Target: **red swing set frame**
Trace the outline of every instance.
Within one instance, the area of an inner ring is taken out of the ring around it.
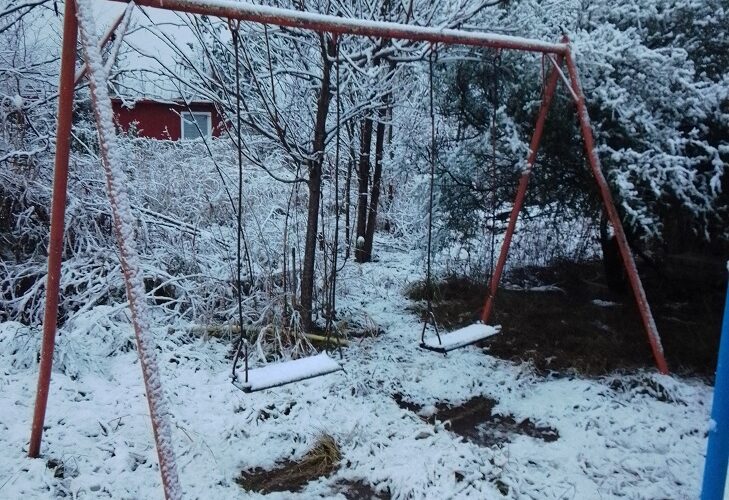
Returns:
[[[595,149],[594,138],[574,57],[567,37],[556,43],[504,35],[449,29],[442,29],[339,17],[224,0],[135,0],[135,5],[309,30],[336,35],[353,35],[523,51],[541,53],[549,63],[550,68],[530,145],[530,151],[519,184],[498,260],[490,283],[481,318],[484,323],[489,320],[519,214],[523,205],[549,109],[559,80],[563,82],[575,105],[588,162],[610,221],[658,370],[665,374],[668,370],[659,336],[621,221]],[[65,217],[74,89],[83,76],[85,67],[76,72],[75,63],[79,26],[75,0],[65,0],[55,158],[51,208],[51,216],[46,293],[39,375],[28,455],[36,458],[39,454],[48,397],[56,332]],[[167,498],[176,497],[175,487],[177,480],[174,464],[165,464],[160,441],[156,440],[163,486]],[[121,15],[107,31],[100,43],[105,44],[121,21]],[[152,427],[157,440],[157,421],[152,414]],[[134,313],[131,319],[136,331],[140,326]],[[155,394],[146,391],[151,409]],[[99,106],[92,92],[92,100],[95,110]],[[124,268],[124,278],[129,287],[129,276]],[[563,62],[567,69],[566,75],[562,69]]]

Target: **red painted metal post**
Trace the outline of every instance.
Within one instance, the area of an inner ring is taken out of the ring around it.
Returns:
[[[516,223],[523,204],[529,180],[533,169],[547,116],[556,87],[559,75],[555,68],[551,70],[540,107],[533,135],[530,144],[530,149],[526,165],[519,182],[515,200],[496,266],[492,276],[481,317],[483,323],[487,323],[493,308],[493,304],[508,254]],[[558,66],[563,61],[560,55],[557,60]]]
[[[595,150],[593,134],[575,62],[572,54],[568,51],[566,58],[567,67],[573,90],[577,97],[576,106],[585,148],[589,164],[598,186],[606,210],[613,227],[615,235],[636,301],[657,367],[661,373],[668,374],[668,369],[657,328],[648,303],[619,215],[616,209],[610,189],[602,171],[599,158]]]
[[[58,112],[51,215],[50,235],[48,255],[48,269],[43,327],[43,334],[37,390],[28,455],[34,458],[39,455],[49,390],[57,325],[58,304],[63,244],[71,132],[75,69],[75,60],[78,28],[74,1],[66,1],[64,9],[63,40],[60,75]]]

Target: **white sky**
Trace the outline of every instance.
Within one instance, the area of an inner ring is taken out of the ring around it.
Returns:
[[[151,32],[149,28],[165,32],[179,46],[183,47],[196,41],[188,29],[180,26],[180,21],[176,13],[159,9],[144,8],[150,18],[144,15],[140,7],[134,7],[129,28],[117,67],[127,70],[143,69],[148,70],[158,69],[160,65],[155,59],[174,69],[176,59],[171,49]],[[59,16],[56,16],[52,5],[40,7],[33,16],[26,18],[25,29],[23,34],[25,51],[35,54],[34,59],[52,60],[60,55],[63,9],[63,5],[59,2]],[[112,22],[123,13],[127,4],[105,0],[95,0],[93,4],[97,33],[100,37]],[[49,74],[49,85],[57,85],[58,62],[52,62]]]

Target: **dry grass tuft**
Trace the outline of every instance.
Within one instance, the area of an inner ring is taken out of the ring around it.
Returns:
[[[236,482],[247,490],[268,493],[276,491],[300,491],[308,482],[323,476],[329,476],[336,471],[342,458],[340,449],[333,437],[327,434],[322,434],[316,440],[312,448],[298,461],[285,461],[277,467],[271,470],[265,470],[258,468],[248,471],[242,471]]]
[[[299,463],[302,469],[306,469],[317,472],[322,475],[337,467],[341,459],[341,452],[336,442],[333,437],[327,434],[322,434],[317,439],[314,446],[302,459]]]

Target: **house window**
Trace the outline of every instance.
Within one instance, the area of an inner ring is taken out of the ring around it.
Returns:
[[[181,112],[182,130],[182,140],[190,140],[202,137],[210,137],[212,129],[211,118],[211,112]]]

